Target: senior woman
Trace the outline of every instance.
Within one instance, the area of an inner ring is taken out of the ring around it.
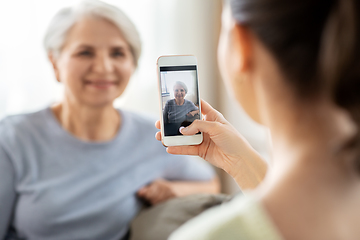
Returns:
[[[271,131],[273,147],[273,166],[260,187],[243,197],[238,197],[228,204],[209,211],[183,225],[170,239],[175,240],[202,240],[235,239],[258,240],[303,239],[311,240],[348,239],[359,239],[360,233],[360,167],[360,70],[360,2],[353,0],[316,1],[292,0],[230,0],[231,11],[228,4],[224,11],[221,37],[219,43],[219,65],[225,81],[245,110],[254,120],[267,126]],[[254,158],[253,151],[247,143],[219,113],[204,102],[201,106],[207,121],[197,120],[187,128],[182,129],[183,134],[190,135],[202,130],[204,134],[204,142],[198,146],[169,147],[168,152],[176,154],[187,154],[200,155],[213,164],[222,168],[235,178],[240,185],[244,185],[243,170],[253,173],[254,179],[265,171],[266,167],[258,158]]]
[[[171,99],[166,102],[163,112],[165,131],[167,136],[176,135],[181,135],[179,131],[179,127],[186,127],[192,123],[195,119],[199,119],[199,111],[198,107],[196,107],[194,103],[184,98],[188,91],[186,84],[180,81],[175,82],[173,89],[174,91],[174,99]]]
[[[138,33],[129,19],[118,9],[110,5],[96,1],[85,1],[74,7],[61,10],[54,18],[47,31],[44,44],[55,73],[56,79],[64,85],[64,98],[60,103],[37,112],[8,117],[0,122],[0,239],[85,239],[118,240],[126,237],[129,223],[141,207],[140,197],[153,204],[159,203],[173,197],[199,192],[218,192],[218,185],[213,170],[205,164],[192,159],[170,156],[165,150],[153,137],[156,131],[151,119],[145,116],[127,111],[114,109],[113,101],[123,93],[137,65],[141,47]]]

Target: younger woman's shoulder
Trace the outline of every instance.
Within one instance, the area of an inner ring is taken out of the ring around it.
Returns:
[[[185,224],[168,239],[173,240],[178,240],[182,239],[195,240],[213,240],[222,239],[233,240],[237,239],[258,240],[266,239],[269,240],[283,240],[267,214],[261,203],[257,200],[255,198],[243,196],[238,196],[228,203],[213,208],[205,212],[199,216],[191,220]]]

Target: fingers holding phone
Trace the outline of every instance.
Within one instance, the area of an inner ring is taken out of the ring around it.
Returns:
[[[261,181],[265,175],[267,170],[267,165],[260,155],[255,151],[241,134],[224,118],[222,114],[217,111],[206,102],[202,100],[202,113],[205,120],[196,120],[189,126],[181,129],[181,133],[186,136],[192,135],[200,131],[203,133],[203,141],[200,145],[190,146],[168,146],[167,151],[172,154],[191,155],[196,155],[201,157],[213,165],[226,171],[237,180],[240,187],[247,189],[256,187]],[[161,135],[157,133],[156,137],[159,141],[161,139]],[[157,122],[155,127],[160,128],[161,124]]]

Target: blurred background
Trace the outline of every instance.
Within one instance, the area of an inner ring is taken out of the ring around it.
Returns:
[[[105,0],[105,2],[118,6],[130,17],[137,27],[142,39],[143,49],[138,68],[125,92],[115,103],[116,107],[124,108],[159,116],[159,101],[157,85],[156,62],[157,58],[162,55],[179,54],[194,54],[198,60],[200,91],[201,97],[222,113],[244,136],[250,143],[266,160],[270,161],[270,143],[267,129],[253,122],[235,102],[231,95],[226,92],[217,67],[217,45],[220,29],[222,4],[222,0]],[[0,27],[1,31],[0,44],[0,119],[8,115],[39,110],[61,99],[63,89],[61,85],[56,82],[52,69],[42,45],[44,33],[51,19],[60,8],[74,4],[75,0],[0,0]],[[222,192],[227,193],[232,193],[240,191],[233,180],[224,173],[219,171],[222,183]]]

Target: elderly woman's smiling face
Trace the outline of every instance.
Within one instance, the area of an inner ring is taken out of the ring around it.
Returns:
[[[177,83],[174,87],[174,93],[175,99],[179,101],[183,101],[184,98],[186,94],[186,92],[183,86],[182,86],[178,84]]]
[[[65,92],[66,98],[70,101],[91,106],[102,106],[112,104],[113,100],[123,93],[135,68],[134,60],[129,46],[123,37],[120,31],[113,23],[98,17],[84,17],[75,24],[68,33],[67,38],[59,56],[55,60],[53,57],[52,61],[57,79],[65,85]]]

